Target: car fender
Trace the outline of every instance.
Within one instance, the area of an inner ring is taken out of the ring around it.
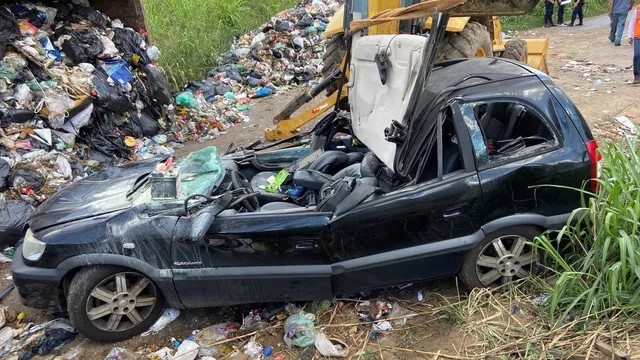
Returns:
[[[128,256],[113,254],[83,254],[63,260],[57,267],[64,275],[63,279],[73,272],[74,273],[81,268],[100,265],[111,266],[121,266],[141,273],[153,281],[161,290],[167,302],[168,306],[180,309],[184,308],[178,296],[173,283],[173,275],[171,269],[158,269],[141,260]]]
[[[487,234],[509,227],[520,226],[536,226],[545,230],[553,230],[558,229],[565,225],[569,219],[571,214],[569,213],[550,216],[546,216],[532,213],[523,213],[521,214],[516,214],[496,219],[482,226],[482,230]]]

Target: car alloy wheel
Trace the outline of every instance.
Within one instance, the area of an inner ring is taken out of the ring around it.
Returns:
[[[487,287],[505,284],[514,280],[529,277],[533,267],[537,261],[535,255],[531,246],[527,244],[530,240],[520,235],[504,235],[494,239],[485,245],[480,252],[476,260],[476,274],[481,284]]]
[[[93,325],[98,329],[109,332],[120,332],[128,330],[139,324],[149,317],[158,299],[158,291],[153,283],[143,275],[131,272],[120,272],[106,278],[93,288],[86,301],[86,315]]]

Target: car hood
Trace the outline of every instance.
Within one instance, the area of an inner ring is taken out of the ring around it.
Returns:
[[[160,159],[150,159],[129,165],[110,168],[73,183],[51,197],[36,209],[29,221],[29,226],[34,232],[44,228],[69,222],[119,211],[130,208],[132,204],[127,195],[137,181],[147,175],[153,170]]]

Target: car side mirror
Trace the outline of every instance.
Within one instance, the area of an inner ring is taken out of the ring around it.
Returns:
[[[194,214],[192,224],[190,235],[190,242],[199,242],[203,240],[205,235],[207,231],[210,227],[215,219],[216,211],[217,207],[210,206],[203,209]]]

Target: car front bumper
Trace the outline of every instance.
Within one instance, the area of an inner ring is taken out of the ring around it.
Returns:
[[[22,255],[22,246],[19,246],[16,250],[12,263],[12,271],[13,281],[19,293],[21,301],[25,306],[56,311],[65,311],[64,296],[61,286],[64,273],[56,268],[42,268],[29,266],[24,263]]]

